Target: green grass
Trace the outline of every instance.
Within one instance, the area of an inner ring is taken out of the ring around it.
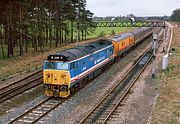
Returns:
[[[121,32],[125,32],[131,29],[130,27],[97,27],[94,32],[90,33],[87,37],[87,39],[96,38],[96,37],[100,37],[100,35],[103,31],[104,32],[104,36],[107,37],[111,36],[112,34],[113,29],[115,33],[118,34]]]

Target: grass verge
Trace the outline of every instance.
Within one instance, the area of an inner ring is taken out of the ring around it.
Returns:
[[[175,52],[171,50],[169,65],[168,69],[160,74],[159,78],[158,78],[157,82],[159,86],[159,91],[160,95],[157,101],[155,109],[153,115],[153,119],[152,124],[180,124],[180,27],[178,27],[174,29],[173,39],[172,43],[171,48],[175,48]]]

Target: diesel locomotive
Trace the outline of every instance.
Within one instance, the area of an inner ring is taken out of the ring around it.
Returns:
[[[82,86],[84,83],[93,78],[98,74],[103,71],[108,65],[112,64],[115,59],[120,56],[121,56],[128,51],[132,49],[144,39],[152,34],[152,28],[145,27],[143,28],[138,28],[116,37],[110,40],[104,39],[98,40],[94,42],[69,49],[53,54],[49,55],[44,63],[43,76],[43,81],[46,88],[44,93],[48,96],[50,96],[66,98],[78,88]]]

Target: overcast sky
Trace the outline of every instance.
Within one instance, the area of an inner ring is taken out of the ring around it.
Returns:
[[[94,13],[94,16],[117,16],[122,15],[120,16],[125,16],[131,13],[135,15],[136,16],[158,16],[171,15],[171,14],[175,9],[180,8],[180,0],[86,0],[87,2],[87,9],[92,10],[90,11]]]

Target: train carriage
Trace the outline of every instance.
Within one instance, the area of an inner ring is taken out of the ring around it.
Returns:
[[[127,32],[130,33],[132,33],[134,36],[134,43],[136,44],[140,42],[145,38],[151,34],[152,34],[152,28],[150,27],[140,27],[142,28],[135,29],[131,31]]]
[[[44,62],[44,73],[43,71],[44,79],[44,84],[46,85],[46,89],[45,91],[46,95],[51,96],[62,97],[66,97],[70,95],[70,90],[72,90],[79,85],[82,81],[90,79],[98,69],[107,64],[112,62],[114,58],[113,56],[114,50],[113,45],[111,41],[105,40],[100,40],[89,44],[80,46],[67,50],[60,52],[55,54],[49,55],[47,61]]]
[[[122,34],[116,38],[114,38],[113,37],[112,42],[114,46],[114,55],[115,57],[120,56],[127,50],[132,46],[133,46],[134,40],[134,35],[131,33],[124,33],[126,34]]]
[[[124,54],[133,48],[138,44],[144,40],[144,39],[152,34],[152,28],[139,28],[128,32],[110,40],[100,40],[84,45],[73,48],[56,53],[48,56],[47,60],[44,63],[43,77],[44,81],[44,85],[46,86],[45,93],[48,96],[61,97],[65,98],[69,96],[71,92],[73,92],[75,88],[79,88],[85,82],[93,78],[97,75],[101,73],[104,68],[105,67],[113,62],[115,58]]]

